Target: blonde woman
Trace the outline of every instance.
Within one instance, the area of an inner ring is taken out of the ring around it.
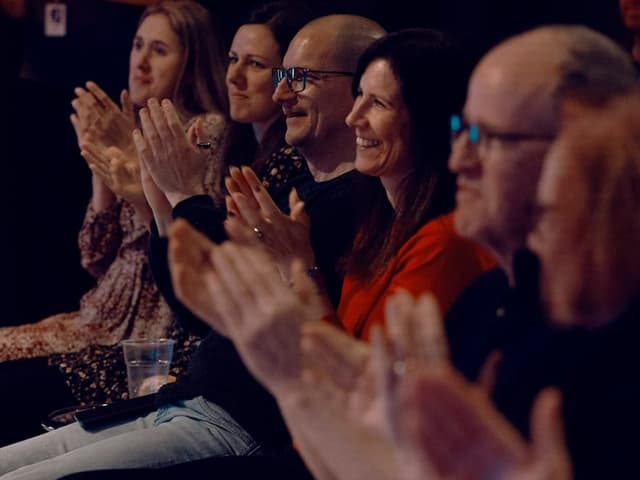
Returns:
[[[194,1],[163,1],[144,10],[131,46],[129,89],[122,94],[120,109],[95,83],[87,82],[86,88],[77,88],[72,105],[75,111],[71,118],[82,152],[92,171],[93,192],[79,237],[82,264],[96,279],[96,286],[82,297],[78,311],[55,315],[34,324],[0,329],[0,356],[3,381],[15,394],[2,405],[14,411],[10,426],[0,436],[0,446],[40,432],[39,419],[51,410],[79,403],[103,402],[120,399],[126,390],[126,380],[118,342],[124,338],[141,336],[178,338],[181,342],[176,348],[190,348],[190,339],[179,330],[151,275],[147,252],[150,211],[143,194],[131,133],[138,122],[137,113],[150,98],[171,99],[192,140],[213,144],[201,156],[207,193],[221,200],[221,166],[223,150],[228,130],[227,101],[224,78],[223,44],[214,30],[207,10]],[[51,386],[44,402],[39,391],[26,388],[21,379],[26,375],[37,381],[32,384]],[[15,364],[6,360],[28,359]]]

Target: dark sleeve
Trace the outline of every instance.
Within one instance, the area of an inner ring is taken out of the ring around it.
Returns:
[[[226,210],[215,205],[212,198],[207,195],[197,195],[184,200],[176,205],[173,210],[172,215],[174,220],[180,218],[187,220],[189,223],[215,243],[220,243],[227,239],[223,224],[226,217]]]
[[[325,289],[334,308],[338,306],[341,294],[344,273],[340,262],[350,251],[356,232],[356,223],[347,208],[341,204],[335,205],[331,208],[323,209],[319,212],[315,210],[309,215],[312,219],[310,233],[311,244],[315,255],[316,264],[322,274]]]
[[[185,329],[203,337],[211,329],[197,317],[176,298],[171,281],[167,257],[168,247],[168,239],[159,235],[155,221],[150,227],[149,258],[152,273],[159,290]],[[226,239],[223,223],[226,216],[224,209],[217,208],[209,195],[197,195],[184,200],[176,205],[172,213],[174,219],[183,218],[214,242],[219,243]]]
[[[358,172],[354,170],[348,173],[329,181],[306,185],[299,185],[298,192],[305,202],[306,210],[311,222],[310,237],[311,243],[315,256],[316,263],[322,273],[328,296],[336,309],[340,299],[344,274],[343,261],[351,250],[355,236],[363,217],[362,213],[367,204],[369,188],[371,180]]]

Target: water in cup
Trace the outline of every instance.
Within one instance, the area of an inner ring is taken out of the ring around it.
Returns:
[[[168,339],[130,339],[122,342],[124,356],[127,368],[129,397],[132,398],[156,392],[161,386],[167,382],[172,354],[175,341]]]
[[[127,363],[127,372],[129,392],[130,398],[133,398],[155,392],[167,381],[170,365],[170,361],[159,360],[155,362],[134,361]]]

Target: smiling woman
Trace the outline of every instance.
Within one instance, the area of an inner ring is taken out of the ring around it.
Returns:
[[[412,167],[412,154],[410,150],[410,116],[398,82],[393,73],[391,63],[385,59],[377,59],[370,64],[362,76],[353,108],[346,120],[347,124],[355,129],[357,150],[355,167],[363,173],[380,177],[383,185],[393,206],[399,199],[401,183]]]
[[[385,298],[397,288],[405,288],[415,294],[432,291],[440,303],[440,308],[446,311],[462,290],[485,268],[494,261],[475,245],[454,234],[450,212],[453,207],[454,180],[447,167],[449,148],[449,115],[460,107],[464,96],[465,68],[460,52],[448,38],[440,32],[424,29],[407,29],[389,35],[377,41],[361,57],[353,81],[354,104],[345,122],[355,130],[357,148],[355,164],[358,171],[381,179],[374,203],[367,216],[348,263],[338,314],[346,329],[359,337],[367,337],[373,324],[382,322]]]

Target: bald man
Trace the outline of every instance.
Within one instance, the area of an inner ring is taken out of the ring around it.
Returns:
[[[355,149],[354,132],[344,122],[353,104],[351,89],[352,78],[359,56],[372,41],[384,35],[384,30],[376,23],[363,17],[347,15],[331,15],[314,20],[301,29],[292,40],[283,59],[283,68],[273,96],[274,101],[281,105],[287,123],[286,142],[296,147],[302,152],[316,181],[328,181],[354,168]],[[309,69],[302,79],[292,88],[291,76],[292,69]]]
[[[460,365],[469,376],[477,375],[479,366],[487,353],[483,342],[468,335],[468,328],[474,328],[479,308],[487,323],[509,324],[502,321],[510,309],[510,287],[515,286],[514,257],[525,246],[532,219],[531,207],[544,157],[559,127],[561,100],[568,95],[579,95],[594,103],[625,92],[635,84],[633,65],[628,55],[610,39],[584,27],[542,27],[514,37],[497,46],[486,54],[473,71],[463,112],[453,133],[456,138],[450,159],[450,168],[457,176],[457,187],[455,217],[456,228],[461,235],[477,241],[492,251],[498,260],[500,268],[487,274],[468,290],[451,312],[448,324],[454,345],[460,344]],[[482,327],[478,332],[482,339],[491,334],[492,330]],[[526,275],[518,280],[525,283]]]
[[[466,291],[449,313],[446,323],[453,363],[471,379],[475,379],[491,351],[500,351],[502,359],[497,370],[494,397],[497,406],[523,433],[528,434],[530,410],[535,396],[544,386],[559,385],[565,399],[568,438],[571,456],[582,477],[591,467],[607,465],[596,448],[604,440],[589,433],[590,428],[600,432],[597,405],[588,400],[593,396],[579,379],[589,379],[589,372],[579,369],[581,363],[587,365],[586,344],[574,343],[580,333],[558,334],[543,321],[538,306],[536,261],[525,251],[527,235],[535,219],[532,206],[544,158],[561,124],[561,104],[566,97],[575,97],[588,104],[598,105],[611,98],[625,94],[634,87],[636,74],[630,57],[611,40],[587,28],[566,26],[539,28],[511,38],[489,51],[476,67],[470,80],[468,95],[461,118],[453,124],[456,136],[449,167],[457,174],[456,227],[461,235],[475,240],[492,250],[498,259],[500,268],[486,274]],[[621,478],[596,475],[588,478]]]

